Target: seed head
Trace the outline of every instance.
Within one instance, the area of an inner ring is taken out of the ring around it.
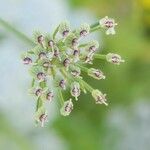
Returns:
[[[96,89],[97,90],[93,90],[92,93],[93,98],[94,97],[96,104],[105,104],[107,107],[108,104],[106,102],[106,97],[105,99],[106,95],[107,94],[104,94],[100,91]]]
[[[63,78],[61,81],[60,79],[59,86],[64,90],[66,90],[66,82]]]
[[[80,94],[80,84],[77,82],[73,82],[71,86],[71,95],[75,97],[75,98],[77,101]]]
[[[73,105],[72,98],[64,102],[63,94],[70,91],[70,96],[77,100],[78,100],[82,91],[86,94],[89,91],[95,100],[96,104],[103,104],[108,105],[106,102],[106,94],[104,94],[100,91],[91,87],[88,83],[84,81],[83,75],[88,75],[93,78],[98,80],[105,79],[105,76],[101,70],[90,67],[93,63],[93,59],[101,59],[118,65],[125,60],[121,60],[121,55],[110,53],[106,55],[104,54],[98,54],[99,42],[95,40],[86,41],[89,39],[84,39],[84,37],[93,32],[97,30],[101,27],[106,29],[106,34],[116,34],[114,29],[117,24],[115,22],[112,18],[104,17],[97,23],[90,25],[86,23],[81,24],[79,28],[71,30],[69,21],[64,21],[60,23],[52,34],[45,34],[39,31],[34,33],[34,39],[35,47],[29,50],[22,55],[22,60],[25,65],[30,64],[31,67],[29,71],[32,76],[32,87],[30,92],[36,100],[36,113],[35,118],[36,122],[41,124],[42,127],[47,119],[47,113],[45,109],[46,102],[49,101],[51,102],[54,98],[54,95],[58,95],[55,97],[59,97],[61,106],[60,113],[64,116],[68,116],[73,109]],[[100,64],[101,62],[96,61]]]
[[[27,57],[23,59],[23,63],[26,65],[28,65],[32,63],[32,59],[28,57]]]
[[[52,91],[49,91],[46,96],[47,100],[51,102],[54,97],[54,95]]]
[[[39,88],[35,90],[35,94],[38,98],[39,97],[42,95],[42,90],[43,89]]]
[[[69,101],[65,101],[61,109],[60,110],[61,115],[66,116],[68,116],[71,112],[73,110],[73,106],[72,99],[67,100]]]
[[[88,75],[96,79],[100,80],[101,79],[105,79],[105,77],[102,71],[98,69],[97,69],[92,68],[88,69]]]
[[[59,28],[59,33],[64,37],[65,37],[69,34],[70,30],[70,23],[68,21],[64,21],[60,23]]]
[[[106,28],[107,30],[106,29],[106,34],[115,34],[115,30],[114,29],[117,24],[118,23],[115,23],[114,19],[110,18],[109,19],[107,15],[105,18],[100,19],[99,23],[102,28]]]
[[[81,24],[80,28],[76,30],[76,35],[80,37],[84,37],[89,34],[90,30],[90,28],[89,24],[85,23]]]
[[[125,62],[121,57],[120,55],[112,53],[108,53],[106,56],[106,60],[111,63],[118,65],[120,65],[120,63]]]

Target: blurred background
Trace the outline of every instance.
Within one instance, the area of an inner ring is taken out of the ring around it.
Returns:
[[[115,36],[107,36],[102,32],[94,33],[93,37],[100,41],[101,49],[101,53],[115,52],[119,54],[127,61],[119,66],[106,63],[102,61],[95,61],[94,66],[103,70],[107,76],[106,80],[98,82],[89,78],[85,78],[93,87],[98,88],[107,94],[109,104],[108,108],[102,105],[95,105],[94,101],[90,95],[81,95],[80,100],[75,103],[74,110],[70,116],[65,118],[59,115],[59,109],[54,101],[49,107],[49,121],[45,128],[35,127],[33,117],[35,106],[35,101],[28,94],[28,89],[30,85],[31,78],[28,74],[28,69],[22,65],[20,58],[22,52],[28,50],[30,46],[10,32],[6,30],[0,25],[0,72],[1,76],[0,83],[0,150],[90,150],[150,150],[150,59],[150,0],[61,0],[4,0],[0,0],[0,17],[12,24],[16,28],[25,33],[30,37],[34,29],[51,32],[58,23],[65,19],[69,20],[74,28],[83,22],[92,23],[107,15],[114,18],[118,24]]]

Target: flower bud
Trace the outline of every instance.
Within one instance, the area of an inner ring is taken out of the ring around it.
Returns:
[[[54,45],[54,41],[53,40],[49,40],[48,42],[48,46],[51,47],[55,46]]]
[[[49,58],[45,59],[40,59],[37,61],[37,65],[38,65],[44,68],[49,68],[51,65],[51,61],[50,63]],[[43,71],[44,71],[44,70],[43,69]],[[37,71],[37,73],[38,73],[38,72]]]
[[[42,66],[32,66],[29,71],[31,75],[32,75],[34,79],[38,80],[39,82],[47,80],[46,79],[46,73],[45,75],[44,70]]]
[[[60,62],[61,60],[61,55],[59,54],[61,54],[58,48],[56,47],[54,48],[54,52],[53,56],[57,57],[59,60]]]
[[[59,86],[64,90],[66,90],[66,81],[62,79],[59,83]]]
[[[39,44],[43,44],[44,40],[44,36],[43,35],[39,35],[37,38],[37,40]]]
[[[64,67],[67,67],[65,68],[69,67],[69,65],[71,62],[69,58],[66,58],[63,62]]]
[[[93,57],[94,53],[89,53],[85,58],[85,63],[92,64],[93,64],[92,61],[93,61]]]
[[[69,101],[65,101],[61,109],[60,110],[61,115],[66,116],[68,116],[71,112],[73,110],[73,106],[72,99],[67,100]]]
[[[80,84],[77,82],[73,82],[71,85],[71,95],[75,97],[76,100],[78,100],[78,96],[79,96],[81,91],[80,90]]]
[[[117,54],[112,53],[108,53],[106,56],[106,60],[111,63],[119,65],[121,62],[125,62],[126,61],[122,60],[121,56]]]
[[[44,127],[45,122],[49,122],[47,120],[48,116],[47,112],[43,106],[39,106],[41,107],[38,107],[36,113],[35,114],[35,118],[36,122],[41,124],[41,127]]]
[[[115,30],[114,29],[117,24],[118,23],[115,23],[114,19],[110,18],[109,19],[107,15],[105,18],[100,19],[99,23],[102,28],[106,28],[107,29],[106,34],[115,34]]]
[[[78,45],[78,40],[79,39],[75,38],[73,39],[72,40],[72,46],[75,47]]]
[[[76,48],[78,45],[78,39],[74,33],[68,33],[70,34],[66,37],[65,41],[65,45],[70,48]]]
[[[24,52],[21,56],[22,61],[23,59],[23,64],[27,65],[32,64],[32,60],[31,56],[28,52]]]
[[[91,68],[89,69],[88,70],[88,75],[96,79],[100,80],[101,79],[105,79],[105,77],[102,71],[97,69]]]
[[[74,58],[74,62],[76,62],[80,60],[79,57],[80,53],[79,50],[74,50],[73,53]]]
[[[92,95],[95,100],[96,104],[105,104],[107,107],[108,104],[106,102],[106,97],[105,99],[106,95],[107,94],[104,94],[100,91],[96,89],[97,90],[93,90],[92,93]]]
[[[81,72],[80,68],[76,67],[72,67],[71,70],[71,74],[75,77],[79,77],[81,73]]]
[[[40,52],[39,55],[39,59],[46,59],[46,57],[47,57],[45,52]]]
[[[63,21],[65,22],[61,22],[59,26],[59,33],[64,37],[65,37],[69,34],[70,30],[70,23],[67,21]]]
[[[23,59],[23,63],[26,65],[28,65],[32,63],[32,59],[28,57],[27,57]]]
[[[45,68],[48,68],[50,66],[50,62],[45,61],[43,64],[44,69]]]
[[[35,94],[38,98],[39,97],[42,95],[42,89],[39,88],[35,90]]]
[[[83,24],[82,24],[80,28],[76,31],[77,35],[78,33],[80,37],[83,37],[87,35],[87,33],[88,35],[90,31],[90,27],[89,24],[85,23]]]
[[[58,49],[54,49],[54,56],[56,57],[60,56],[58,55],[60,54]]]
[[[46,78],[46,74],[42,72],[39,72],[37,75],[37,79],[41,81],[44,81]]]
[[[46,96],[47,100],[51,102],[54,96],[53,92],[49,91]]]
[[[40,46],[37,46],[31,50],[33,51],[35,55],[37,55],[39,59],[46,59],[47,57],[47,52],[42,48]]]
[[[45,39],[42,33],[38,31],[35,31],[33,34],[34,42],[37,44],[43,45],[43,43]]]
[[[47,122],[48,115],[45,113],[44,113],[40,115],[39,120],[41,123],[41,127],[44,127],[45,122]]]
[[[99,43],[95,40],[94,40],[90,42],[89,42],[86,47],[85,49],[91,53],[95,53],[95,52],[98,48],[99,47]]]
[[[73,53],[74,56],[79,56],[79,50],[74,50]]]

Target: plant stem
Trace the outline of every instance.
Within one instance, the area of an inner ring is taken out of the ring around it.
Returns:
[[[90,92],[94,91],[93,90],[93,89],[88,83],[83,80],[78,78],[77,81],[78,79],[79,83],[82,83],[85,88]]]
[[[53,34],[53,38],[55,41],[56,34],[58,33],[59,27],[59,25],[55,30]]]
[[[17,36],[17,37],[25,42],[30,45],[34,45],[34,42],[23,33],[13,26],[6,21],[1,18],[0,19],[0,25],[8,31],[12,32],[13,34]]]
[[[39,108],[43,106],[43,102],[40,97],[39,99],[38,97],[36,106],[36,110],[37,112]]]
[[[60,101],[61,106],[63,106],[64,102],[63,95],[62,96],[62,92],[58,87],[58,93]]]
[[[82,69],[81,70],[87,73],[88,72],[88,68],[87,68],[83,66],[79,66],[81,65],[77,64],[78,67]]]
[[[99,54],[95,54],[94,57],[94,58],[101,59],[105,60],[106,59],[106,55]]]
[[[101,28],[99,24],[99,22],[97,22],[93,24],[90,26],[90,32],[93,32],[100,29]]]
[[[87,46],[89,44],[82,44],[78,46],[81,48]]]

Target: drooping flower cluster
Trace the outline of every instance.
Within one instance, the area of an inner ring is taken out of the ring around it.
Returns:
[[[93,64],[93,59],[102,59],[114,64],[118,65],[125,60],[121,60],[121,55],[110,53],[106,55],[96,54],[98,50],[99,46],[98,41],[94,40],[88,41],[84,44],[83,41],[84,37],[97,30],[101,28],[106,28],[106,34],[115,34],[114,28],[116,25],[115,21],[110,18],[106,17],[103,18],[97,23],[90,25],[86,23],[82,24],[78,29],[72,30],[68,21],[64,21],[60,23],[52,35],[46,34],[39,32],[34,32],[34,38],[35,46],[33,49],[29,50],[23,54],[22,58],[24,64],[30,66],[30,73],[33,79],[32,83],[32,87],[29,92],[35,97],[36,101],[36,111],[35,118],[37,123],[41,123],[42,126],[44,126],[44,122],[47,121],[47,112],[45,106],[47,101],[51,102],[57,95],[61,105],[60,113],[64,116],[68,116],[73,109],[73,99],[78,100],[81,92],[89,91],[95,100],[95,104],[103,104],[108,105],[106,101],[106,95],[97,89],[93,89],[88,83],[83,80],[82,76],[82,72],[86,72],[88,76],[98,80],[105,79],[104,73],[99,69],[91,67],[87,69],[86,64]],[[64,101],[63,95],[63,91],[70,89],[70,96],[67,101]]]

